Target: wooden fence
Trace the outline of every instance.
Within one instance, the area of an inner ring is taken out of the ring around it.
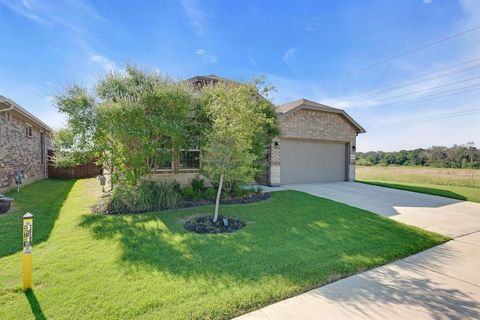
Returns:
[[[58,179],[67,178],[73,178],[77,179],[86,178],[97,177],[100,173],[101,167],[92,162],[86,164],[80,165],[74,167],[60,168],[54,166],[52,160],[53,152],[49,150],[48,173],[49,178],[60,178]]]

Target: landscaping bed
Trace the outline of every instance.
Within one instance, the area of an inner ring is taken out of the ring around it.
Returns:
[[[205,205],[214,204],[217,191],[215,187],[205,187],[203,179],[197,178],[192,181],[192,184],[182,189],[175,181],[165,182],[159,182],[147,180],[141,182],[138,186],[132,187],[117,187],[111,196],[102,198],[92,207],[92,212],[111,215],[122,214],[133,214],[171,209],[187,208]],[[221,204],[244,204],[262,201],[266,200],[270,198],[270,194],[262,192],[261,188],[246,188],[236,187],[229,191],[222,191]]]

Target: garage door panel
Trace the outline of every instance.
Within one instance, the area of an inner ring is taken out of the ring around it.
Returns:
[[[345,144],[339,143],[324,143],[308,141],[288,140],[281,140],[281,161],[280,180],[281,184],[315,182],[322,182],[345,181]]]

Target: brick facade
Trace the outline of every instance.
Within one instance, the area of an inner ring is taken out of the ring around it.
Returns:
[[[353,156],[356,143],[356,137],[358,133],[357,129],[342,114],[338,113],[306,109],[299,110],[284,114],[279,114],[279,123],[281,130],[281,137],[274,140],[269,149],[269,155],[270,163],[267,169],[269,178],[268,184],[274,186],[280,185],[281,155],[281,138],[308,140],[342,143],[345,143],[347,152],[346,157],[348,164],[348,180],[355,180],[355,160]]]
[[[14,110],[0,112],[0,192],[5,192],[16,186],[14,178],[16,169],[25,169],[25,173],[27,177],[25,183],[29,183],[47,177],[47,150],[50,146],[49,129],[44,128],[25,116],[13,109]],[[0,103],[0,110],[9,107]],[[31,127],[31,137],[27,131],[26,127]],[[41,136],[44,136],[44,143],[41,142]],[[44,149],[42,153],[42,146]]]

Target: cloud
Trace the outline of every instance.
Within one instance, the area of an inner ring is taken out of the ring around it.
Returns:
[[[194,32],[200,35],[204,35],[205,16],[204,12],[201,10],[199,2],[196,0],[182,0],[181,2],[184,12],[188,19],[190,24],[193,28]]]
[[[293,64],[296,55],[297,49],[294,47],[292,47],[288,49],[283,56],[283,60],[285,64],[291,68],[291,69],[296,70]]]
[[[217,63],[217,57],[207,52],[206,50],[202,49],[198,49],[193,53],[196,55],[200,58],[202,62],[206,63],[210,63],[213,64]]]
[[[118,71],[119,69],[116,64],[116,63],[104,56],[99,54],[91,54],[90,56],[90,60],[98,64],[107,72],[111,72]]]
[[[37,3],[33,1],[23,0],[25,1],[2,0],[0,0],[0,4],[5,6],[11,10],[24,17],[39,23],[45,24],[47,22],[37,14]]]
[[[434,1],[430,0],[423,0],[423,3],[426,4],[430,4]]]

